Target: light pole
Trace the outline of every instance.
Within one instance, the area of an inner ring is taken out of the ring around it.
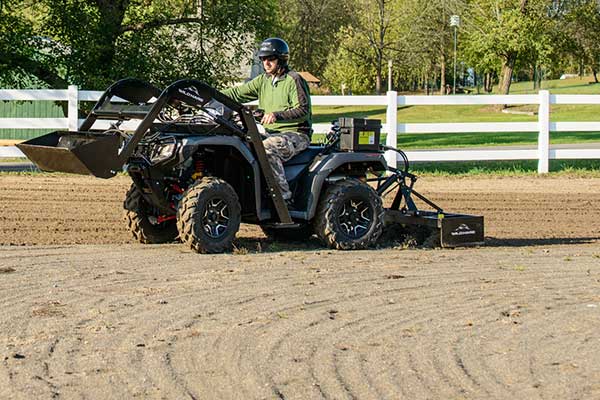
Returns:
[[[390,60],[388,60],[388,92],[391,91],[392,91],[392,70],[393,62],[390,58]]]
[[[460,25],[460,16],[456,15],[452,15],[450,18],[450,26],[455,28],[454,29],[454,61],[453,84],[453,94],[457,93],[456,92],[456,77],[457,69],[456,65],[457,57],[457,29]]]

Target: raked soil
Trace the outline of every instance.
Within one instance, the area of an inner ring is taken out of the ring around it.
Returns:
[[[143,245],[133,242],[122,218],[122,202],[130,180],[121,176],[108,180],[60,174],[0,175],[0,399],[547,399],[600,399],[600,179],[571,177],[421,178],[415,187],[448,210],[485,216],[486,244],[477,248],[427,249],[385,245],[366,251],[344,252],[325,249],[315,239],[302,244],[268,241],[257,227],[242,225],[233,253],[214,255],[197,255],[181,244]]]

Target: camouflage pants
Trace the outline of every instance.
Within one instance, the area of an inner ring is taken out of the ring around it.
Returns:
[[[283,198],[286,200],[291,199],[292,194],[285,176],[283,162],[287,161],[309,147],[310,141],[308,135],[291,132],[282,132],[284,133],[270,134],[263,142],[268,159],[273,171],[274,176],[282,191]]]

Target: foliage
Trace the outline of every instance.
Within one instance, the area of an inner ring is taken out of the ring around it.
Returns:
[[[239,65],[250,58],[257,38],[267,35],[275,24],[276,0],[243,0],[235,2],[224,0],[42,0],[34,5],[17,0],[10,6],[3,7],[0,37],[0,59],[5,60],[0,71],[4,80],[12,78],[8,71],[17,71],[45,82],[49,87],[63,87],[71,83],[87,88],[102,89],[115,80],[127,76],[146,78],[162,86],[179,77],[193,77],[213,83],[224,83],[239,79]]]
[[[31,12],[25,5],[23,1],[16,0],[10,3],[0,3],[0,84],[4,87],[24,88],[41,81],[61,81],[60,77],[52,73],[48,66],[46,54],[35,50],[36,47],[43,43],[44,38],[34,35],[34,25],[30,17]],[[41,75],[42,79],[35,79],[35,75]]]
[[[367,64],[361,54],[357,52],[359,41],[352,28],[347,28],[338,33],[338,38],[340,45],[337,50],[331,53],[323,77],[326,83],[334,94],[363,94],[372,92],[374,88],[374,71],[371,65]],[[349,50],[352,47],[354,51]]]
[[[414,0],[408,2],[406,8],[407,20],[412,25],[409,32],[410,48],[412,52],[412,58],[416,58],[416,64],[421,66],[427,77],[433,75],[440,80],[439,87],[443,92],[452,55],[453,43],[453,29],[450,25],[449,20],[452,15],[462,15],[466,5],[464,0],[429,1],[425,0]],[[413,66],[412,71],[418,69]]]
[[[400,54],[406,51],[406,42],[401,30],[409,27],[404,23],[400,23],[402,16],[402,0],[355,0],[356,20],[353,25],[341,29],[338,35],[339,46],[329,60],[325,75],[327,82],[334,85],[340,85],[339,78],[343,75],[342,81],[350,81],[354,86],[358,80],[361,84],[351,88],[353,92],[357,90],[361,93],[367,86],[379,94],[382,90],[385,70],[389,60],[396,60],[401,61]],[[346,65],[345,70],[339,73],[332,71],[335,67],[334,63]],[[351,75],[357,73],[370,72],[365,78]],[[352,63],[360,64],[352,68]],[[361,82],[366,79],[370,83]],[[337,76],[338,82],[333,77]]]
[[[353,24],[356,19],[356,15],[352,0],[279,0],[279,15],[281,35],[289,44],[291,48],[291,66],[300,71],[308,71],[317,76],[321,76],[327,64],[329,54],[338,47],[340,38],[337,33],[340,29]]]
[[[549,9],[547,0],[472,0],[465,21],[464,33],[461,37],[461,46],[469,63],[481,71],[486,72],[502,69],[502,93],[507,94],[511,85],[514,67],[543,64],[548,63],[553,50],[552,29],[553,23]]]
[[[219,86],[243,79],[248,73],[240,67],[249,63],[257,42],[269,36],[281,36],[289,42],[291,49],[291,66],[298,70],[308,70],[324,81],[334,94],[340,92],[344,82],[348,92],[358,94],[380,92],[386,89],[388,61],[392,62],[392,87],[399,91],[434,87],[442,89],[451,75],[454,30],[449,23],[450,15],[461,15],[461,25],[458,29],[458,63],[486,77],[486,90],[491,91],[492,77],[500,77],[500,93],[508,93],[515,76],[540,79],[542,69],[546,76],[576,71],[583,73],[587,67],[596,75],[600,65],[600,9],[597,0],[450,0],[438,1],[416,0],[178,0],[0,0],[0,85],[4,87],[64,87],[72,83],[88,89],[102,89],[116,79],[131,76],[148,79],[161,86],[181,77],[198,78]]]
[[[563,33],[561,37],[562,41],[562,53],[575,63],[580,69],[580,74],[584,65],[589,65],[595,76],[600,67],[600,43],[597,38],[600,36],[600,4],[595,0],[574,0],[567,3],[564,10],[558,17]]]

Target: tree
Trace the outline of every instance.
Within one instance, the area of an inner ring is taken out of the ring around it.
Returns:
[[[325,68],[330,53],[334,52],[339,44],[339,30],[347,26],[352,25],[356,18],[356,12],[352,0],[279,0],[279,7],[280,13],[279,18],[282,25],[282,35],[291,47],[291,62],[295,69],[309,71],[316,75],[321,75]]]
[[[597,73],[600,66],[600,43],[597,38],[600,36],[600,4],[595,0],[573,0],[566,3],[564,8],[558,17],[560,24],[563,28],[564,55],[573,59],[579,65],[580,75],[583,74],[583,70],[586,65],[590,68],[593,74],[595,82],[598,83]]]
[[[341,30],[337,35],[340,46],[331,53],[326,67],[323,74],[323,78],[327,84],[334,93],[339,93],[341,92],[357,94],[364,94],[372,92],[374,85],[374,80],[375,72],[372,64],[364,60],[361,53],[356,52],[357,47],[361,44],[354,33],[352,28],[348,27]],[[351,47],[355,51],[348,51]]]
[[[19,14],[13,11],[22,9],[20,2],[14,2],[9,4],[0,2],[0,84],[4,86],[25,87],[32,83],[41,83],[46,82],[51,85],[66,86],[65,80],[53,70],[47,61],[47,53],[52,49],[51,42],[44,43],[44,39],[35,35],[33,23],[24,15]],[[35,51],[35,47],[47,48],[44,52]]]
[[[256,36],[265,36],[275,23],[276,0],[242,0],[235,2],[224,0],[41,0],[36,3],[16,0],[9,6],[3,6],[0,27],[0,59],[2,63],[0,73],[6,78],[8,69],[37,77],[49,87],[63,87],[70,82],[89,88],[103,88],[114,80],[127,76],[150,79],[162,86],[179,77],[195,77],[213,84],[237,79],[239,63],[249,57],[254,49]],[[21,27],[16,36],[7,21],[11,21]]]
[[[545,0],[473,0],[468,8],[469,14],[465,20],[463,43],[462,47],[470,57],[471,61],[482,60],[479,64],[489,71],[495,59],[500,60],[501,66],[499,90],[501,94],[508,94],[517,62],[524,64],[537,64],[546,62],[552,50],[551,31],[551,20],[549,12],[549,3]]]
[[[356,0],[356,9],[359,13],[355,22],[338,33],[339,48],[334,51],[335,56],[330,57],[328,66],[325,74],[325,78],[333,76],[332,69],[336,67],[330,63],[347,63],[351,60],[360,64],[354,71],[363,70],[373,73],[367,78],[373,85],[375,92],[379,94],[382,90],[383,76],[388,60],[393,59],[398,53],[406,51],[400,31],[405,25],[400,23],[400,0]]]
[[[421,50],[423,62],[429,71],[435,71],[435,75],[439,75],[441,95],[445,92],[447,67],[452,56],[453,40],[453,29],[450,25],[450,15],[463,15],[465,0],[449,0],[439,1],[413,0],[407,8],[408,21],[411,25],[410,33],[411,47],[414,51]]]

